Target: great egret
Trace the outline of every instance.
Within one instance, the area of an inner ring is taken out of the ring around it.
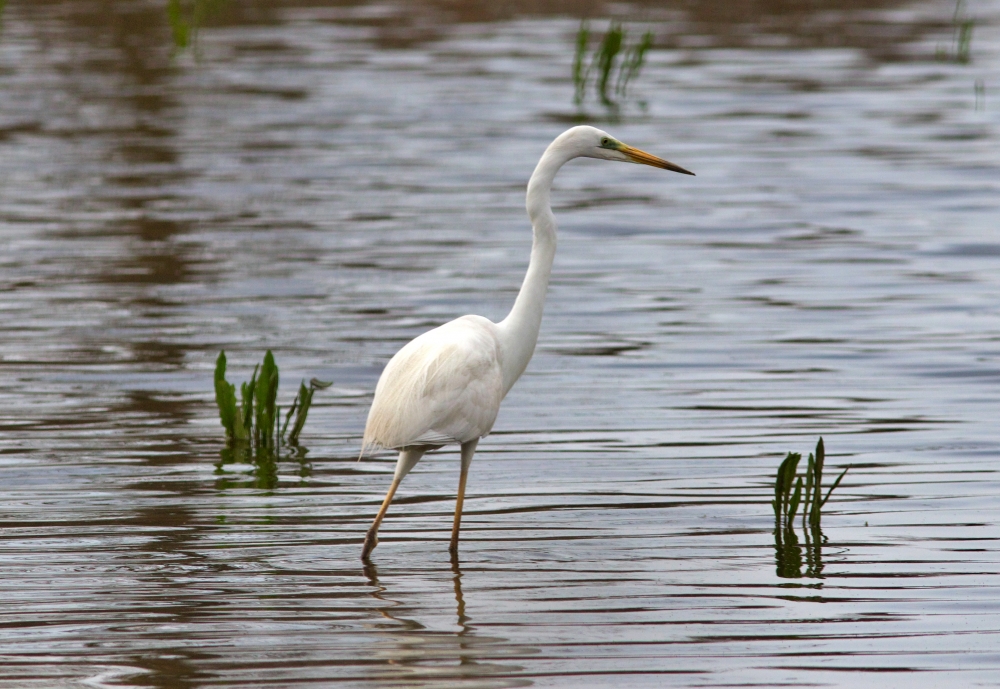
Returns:
[[[390,488],[363,544],[362,559],[366,561],[378,542],[377,532],[400,482],[426,452],[454,443],[461,445],[461,466],[450,550],[456,556],[468,469],[479,440],[490,432],[503,399],[527,367],[536,345],[556,246],[556,222],[550,206],[550,188],[557,171],[570,160],[579,157],[644,164],[693,176],[688,170],[622,143],[602,130],[587,126],[576,126],[561,134],[546,148],[527,186],[526,206],[533,228],[533,243],[528,270],[512,310],[499,324],[474,314],[461,317],[416,337],[392,357],[379,379],[365,429],[362,451],[375,447],[399,450],[399,456]]]

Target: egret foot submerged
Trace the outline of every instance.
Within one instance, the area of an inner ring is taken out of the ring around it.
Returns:
[[[363,561],[367,561],[372,551],[378,544],[378,539],[377,535],[379,527],[387,511],[393,497],[401,481],[401,477],[395,477],[378,513],[372,525],[368,531],[364,543],[361,558]]]
[[[365,537],[361,559],[364,560],[368,560],[371,553],[378,544],[377,531],[374,527],[369,529]]]

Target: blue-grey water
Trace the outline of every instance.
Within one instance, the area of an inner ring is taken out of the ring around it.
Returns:
[[[1000,2],[812,2],[613,4],[219,2],[189,48],[174,46],[166,1],[10,0],[0,14],[0,477],[0,684],[13,687],[511,687],[814,686],[949,687],[1000,686]],[[577,160],[561,171],[554,196],[561,237],[538,350],[472,463],[458,567],[447,553],[459,466],[454,448],[428,455],[402,484],[369,567],[359,561],[362,538],[388,487],[395,459],[388,453],[356,462],[368,405],[382,365],[408,338],[465,312],[502,319],[520,286],[530,246],[523,187],[546,143],[577,120],[599,125],[625,141],[696,171],[694,178],[643,167]],[[317,396],[302,438],[309,454],[267,468],[221,460],[223,438],[211,392],[215,355],[227,350],[230,380],[245,380],[269,347],[281,365],[283,406],[302,377],[335,381]],[[785,452],[809,452],[822,435],[828,448],[827,479],[852,466],[823,512],[824,543],[778,562],[771,502],[774,473]],[[583,14],[599,35],[613,16],[657,39],[617,114],[588,96],[581,112],[573,104],[573,42]]]

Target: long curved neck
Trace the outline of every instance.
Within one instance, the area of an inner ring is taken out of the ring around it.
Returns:
[[[526,368],[533,354],[538,337],[546,294],[557,244],[556,222],[550,206],[550,190],[555,174],[571,158],[561,151],[557,140],[543,154],[528,184],[526,206],[533,228],[533,241],[529,267],[514,305],[507,317],[498,324],[498,334],[501,351],[501,365],[504,387],[504,395],[508,392]]]

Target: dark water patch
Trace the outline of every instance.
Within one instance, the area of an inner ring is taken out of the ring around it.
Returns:
[[[935,251],[933,253],[938,255],[964,257],[989,257],[1000,256],[1000,244],[984,243],[970,243],[968,244],[961,244],[951,245]]]
[[[226,90],[227,92],[238,95],[271,97],[283,100],[300,100],[308,97],[308,91],[304,89],[267,87],[248,85],[231,85]]]

